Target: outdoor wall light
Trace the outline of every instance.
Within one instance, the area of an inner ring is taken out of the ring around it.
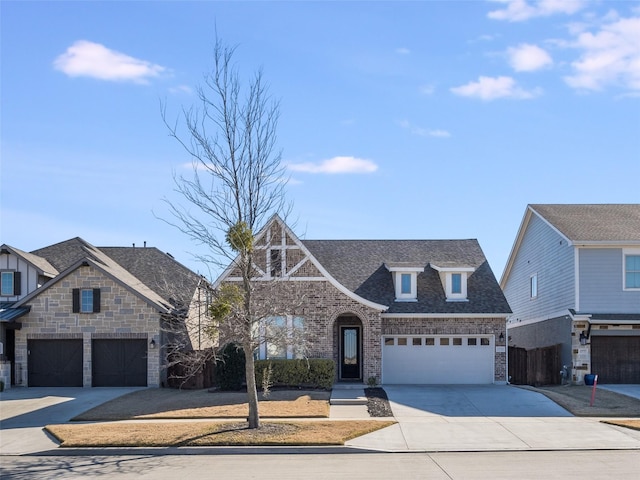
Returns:
[[[581,345],[586,345],[587,343],[588,337],[585,333],[584,331],[582,332],[581,332],[579,336],[579,340]]]
[[[503,342],[505,337],[504,338],[504,334],[502,331],[499,335],[499,341],[502,342]]]
[[[151,349],[155,349],[156,345],[155,339],[152,339],[150,343],[150,347]]]

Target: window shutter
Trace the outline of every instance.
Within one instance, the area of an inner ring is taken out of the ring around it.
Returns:
[[[79,313],[80,311],[80,291],[77,287],[72,290],[72,312],[75,313]]]
[[[18,296],[21,295],[21,272],[14,272],[13,276],[14,280],[14,295]]]
[[[93,312],[96,313],[100,312],[100,290],[100,288],[93,289]]]

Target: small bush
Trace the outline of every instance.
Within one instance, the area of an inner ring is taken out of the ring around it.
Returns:
[[[330,389],[332,388],[335,376],[335,365],[333,360],[325,359],[297,359],[293,360],[257,360],[255,363],[256,381],[258,385],[263,385],[263,374],[267,369],[271,368],[271,385],[278,387],[298,387]]]
[[[231,343],[225,346],[220,352],[220,358],[216,363],[215,380],[218,387],[222,390],[240,390],[245,380],[245,358],[243,350],[235,344]]]

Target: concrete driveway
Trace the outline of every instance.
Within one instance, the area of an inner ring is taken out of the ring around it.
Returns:
[[[0,454],[4,455],[33,453],[57,448],[58,444],[43,431],[44,426],[55,423],[65,423],[78,414],[112,399],[133,391],[140,390],[142,387],[120,388],[67,388],[59,387],[53,388],[35,387],[31,388],[15,387],[0,393]]]
[[[360,448],[390,451],[473,451],[528,450],[617,449],[640,449],[640,432],[600,423],[598,419],[574,417],[542,394],[512,386],[487,385],[451,386],[385,386],[397,425],[349,441],[347,445]]]

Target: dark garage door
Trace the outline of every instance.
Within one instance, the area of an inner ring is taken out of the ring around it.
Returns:
[[[147,339],[124,340],[118,339],[97,339],[92,341],[92,383],[93,387],[114,386],[147,386]]]
[[[28,386],[33,387],[83,387],[83,343],[82,339],[67,339],[63,340],[27,340],[28,356]]]
[[[592,373],[597,374],[599,383],[612,384],[640,384],[640,336],[591,336]]]

